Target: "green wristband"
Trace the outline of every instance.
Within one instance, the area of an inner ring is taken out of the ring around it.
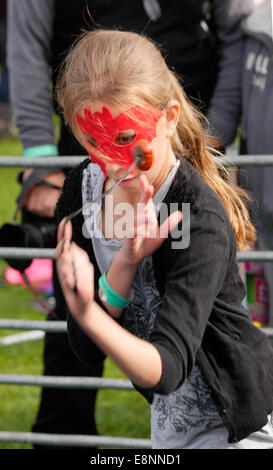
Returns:
[[[35,146],[27,148],[24,151],[24,156],[34,158],[39,157],[52,156],[56,156],[58,155],[58,151],[56,146],[54,145],[42,145],[40,146]]]
[[[106,272],[104,272],[99,279],[99,286],[101,290],[103,293],[102,300],[107,302],[110,305],[117,308],[125,308],[132,300],[132,298],[127,299],[121,296],[114,291],[108,282],[106,278]]]

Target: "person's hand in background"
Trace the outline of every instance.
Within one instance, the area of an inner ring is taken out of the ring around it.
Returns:
[[[32,213],[41,217],[54,217],[56,205],[60,195],[63,184],[65,179],[65,174],[61,171],[57,171],[59,172],[49,174],[48,176],[43,177],[43,180],[51,184],[60,188],[61,189],[56,189],[49,186],[39,185],[30,190],[25,199],[24,203],[23,208]],[[24,172],[23,181],[24,181],[30,176],[34,169],[29,169]]]

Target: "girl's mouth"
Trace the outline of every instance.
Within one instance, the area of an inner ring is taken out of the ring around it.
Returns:
[[[136,177],[129,177],[131,178],[127,178],[120,183],[120,185],[124,186],[129,185],[132,181],[136,180]]]

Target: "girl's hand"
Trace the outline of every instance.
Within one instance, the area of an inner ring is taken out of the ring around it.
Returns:
[[[168,235],[178,224],[182,219],[182,211],[175,211],[159,226],[152,198],[154,189],[152,185],[149,184],[146,175],[140,175],[141,194],[138,209],[134,222],[134,230],[132,236],[124,241],[122,248],[118,251],[118,258],[123,264],[132,265],[137,265],[140,261],[154,252],[161,246]]]
[[[72,236],[72,225],[70,221],[64,226],[64,218],[58,228],[58,244],[56,250],[56,266],[59,279],[67,304],[72,315],[78,320],[80,320],[94,299],[94,272],[93,267],[86,252],[80,248],[73,242],[71,242]]]

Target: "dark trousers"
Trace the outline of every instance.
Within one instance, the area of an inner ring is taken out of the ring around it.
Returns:
[[[72,389],[43,388],[38,412],[35,423],[32,428],[32,432],[43,433],[80,434],[88,434],[93,435],[97,434],[95,419],[95,403],[97,390]],[[44,344],[44,375],[57,376],[69,376],[102,377],[103,367],[92,369],[87,368],[75,355],[70,346],[67,334],[51,333],[46,333]],[[61,138],[59,146],[60,155],[79,155],[84,154],[83,148],[79,147],[66,128],[62,127]],[[57,320],[65,320],[66,316],[66,304],[61,290],[56,271],[55,262],[53,268],[54,273],[53,278],[56,306]],[[42,448],[45,446],[34,445],[34,448]],[[49,321],[55,319],[48,316]]]
[[[48,388],[42,388],[39,410],[32,431],[39,433],[80,434],[86,434],[95,435],[97,432],[95,421],[95,403],[97,390],[73,389],[66,388],[62,389]],[[96,376],[100,377],[102,374],[102,368],[91,371],[88,369],[77,359],[72,351],[66,334],[52,333],[47,333],[45,337],[44,352],[44,375],[69,376]],[[34,448],[41,448],[45,446],[34,445]]]

